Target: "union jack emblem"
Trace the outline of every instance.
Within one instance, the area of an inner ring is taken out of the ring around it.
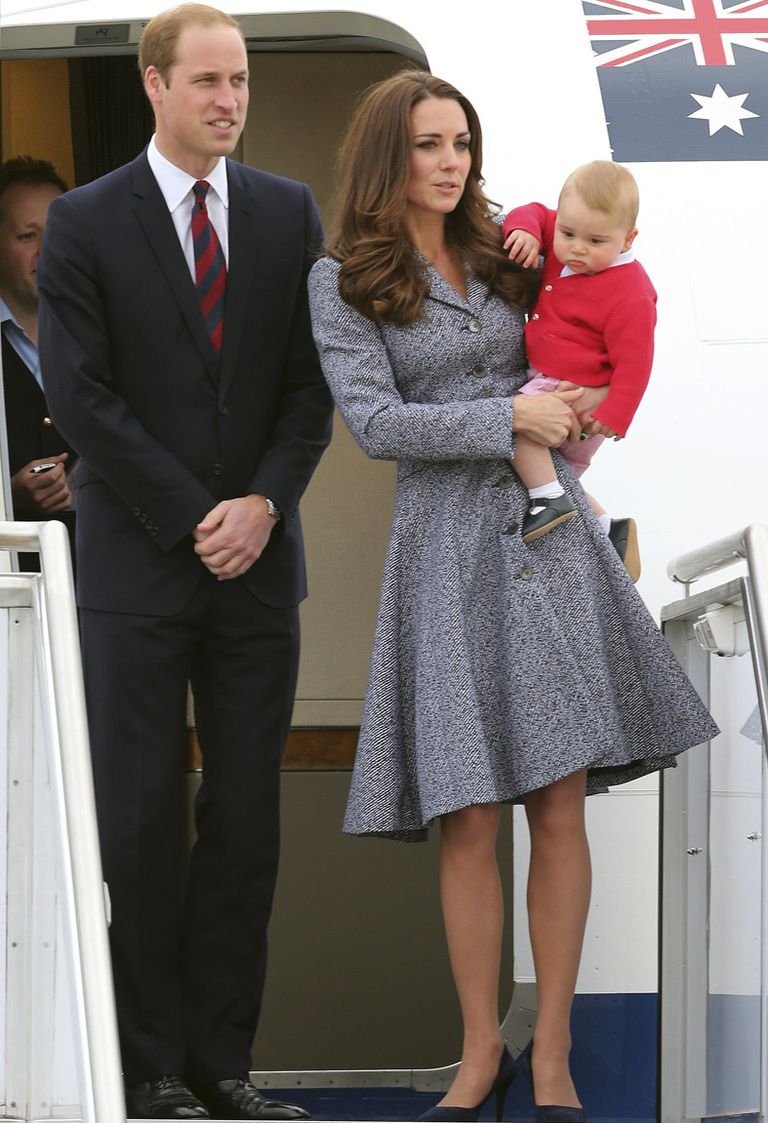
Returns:
[[[622,43],[600,51],[595,60],[599,68],[623,67],[690,44],[693,48],[696,63],[700,66],[731,66],[735,64],[733,47],[737,45],[768,53],[768,0],[744,0],[729,7],[724,7],[724,0],[683,0],[683,7],[651,0],[589,0],[589,9],[605,9],[605,13],[587,15],[588,34],[593,43]]]

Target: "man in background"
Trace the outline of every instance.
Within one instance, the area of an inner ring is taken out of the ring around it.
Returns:
[[[2,361],[8,456],[14,519],[35,521],[58,518],[68,527],[74,557],[74,523],[73,498],[68,476],[77,456],[56,428],[50,415],[42,385],[38,347],[38,306],[37,265],[50,202],[68,189],[50,162],[21,155],[0,165],[0,328],[2,332]],[[38,554],[21,554],[21,570],[38,570]]]

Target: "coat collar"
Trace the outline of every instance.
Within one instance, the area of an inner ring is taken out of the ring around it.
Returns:
[[[465,312],[478,312],[488,302],[489,294],[486,286],[473,272],[465,261],[465,273],[467,284],[467,298],[462,297],[428,261],[421,254],[416,251],[418,257],[421,261],[429,279],[430,289],[427,299],[435,300],[440,303],[458,308]]]

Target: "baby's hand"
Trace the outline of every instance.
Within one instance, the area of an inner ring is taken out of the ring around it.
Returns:
[[[610,439],[611,438],[619,442],[623,437],[609,427],[595,419],[583,427],[583,431],[589,433],[590,436],[600,435]]]
[[[535,236],[524,230],[512,230],[504,243],[504,249],[508,251],[509,258],[526,268],[537,267],[541,243]]]

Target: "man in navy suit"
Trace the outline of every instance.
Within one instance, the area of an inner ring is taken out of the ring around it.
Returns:
[[[0,329],[2,333],[2,363],[8,459],[14,518],[32,520],[58,519],[66,524],[74,550],[74,508],[68,473],[77,460],[73,451],[52,423],[43,390],[38,349],[38,293],[36,272],[50,202],[66,190],[66,185],[50,162],[21,155],[5,162],[0,168]],[[39,555],[20,554],[21,570],[39,570]]]
[[[305,278],[322,237],[319,220],[308,188],[226,160],[241,134],[248,102],[248,61],[241,30],[232,18],[204,5],[187,4],[153,18],[141,38],[139,64],[157,128],[149,147],[136,161],[53,202],[40,269],[40,345],[51,414],[82,457],[78,487],[78,597],[102,857],[112,905],[111,942],[128,1114],[148,1118],[302,1119],[303,1109],[263,1098],[247,1079],[265,974],[266,934],[277,864],[279,762],[291,715],[298,655],[297,605],[306,592],[298,502],[330,437],[331,404],[311,339]],[[197,840],[183,878],[185,701],[190,680],[205,769],[196,807]]]

